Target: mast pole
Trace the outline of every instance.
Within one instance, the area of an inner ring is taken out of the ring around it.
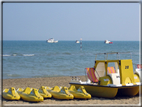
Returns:
[[[80,38],[80,50],[82,50],[82,38]]]

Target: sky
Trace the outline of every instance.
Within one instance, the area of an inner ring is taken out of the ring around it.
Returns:
[[[85,41],[103,41],[107,39],[107,40],[114,41],[139,41],[140,37],[139,38],[140,16],[140,4],[138,3],[3,3],[3,40],[46,40],[50,38],[54,38],[56,40],[78,40],[81,38]]]

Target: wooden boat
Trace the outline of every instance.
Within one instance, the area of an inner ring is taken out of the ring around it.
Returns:
[[[90,99],[91,97],[92,96],[88,93],[86,91],[84,87],[85,86],[80,86],[77,91],[76,87],[73,85],[72,84],[69,88],[69,92],[75,97],[73,98],[84,99]]]
[[[86,68],[86,72],[88,77],[88,81],[82,82],[81,80],[77,79],[76,80],[72,79],[70,83],[70,84],[75,86],[77,88],[81,87],[79,86],[84,86],[87,92],[91,94],[93,96],[101,97],[112,98],[116,96],[118,94],[130,96],[134,96],[138,94],[139,93],[139,89],[142,85],[140,81],[140,72],[133,72],[133,67],[132,60],[130,59],[124,59],[108,60],[107,58],[104,60],[95,60],[95,64],[94,67],[90,68]],[[115,53],[104,53],[104,55],[113,54],[121,54],[117,52]],[[112,67],[110,67],[110,65],[115,65]]]
[[[21,98],[26,101],[33,102],[39,102],[44,100],[44,98],[39,94],[38,89],[35,89],[33,88],[28,87],[23,90],[22,88],[18,88],[18,90],[17,91]]]
[[[17,92],[14,87],[9,88],[11,89],[5,89],[3,90],[3,94],[2,95],[4,99],[11,100],[19,100],[20,98],[20,96]]]

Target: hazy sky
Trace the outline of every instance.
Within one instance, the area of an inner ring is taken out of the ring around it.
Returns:
[[[139,26],[140,22],[139,15],[139,3],[4,3],[3,6],[3,40],[46,40],[50,38],[54,38],[56,40],[77,40],[81,38],[84,40],[90,40],[94,41],[105,40],[107,39],[113,41],[138,41],[139,39]]]

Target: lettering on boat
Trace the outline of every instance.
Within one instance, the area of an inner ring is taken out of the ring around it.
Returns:
[[[125,69],[129,69],[129,66],[125,66]]]

